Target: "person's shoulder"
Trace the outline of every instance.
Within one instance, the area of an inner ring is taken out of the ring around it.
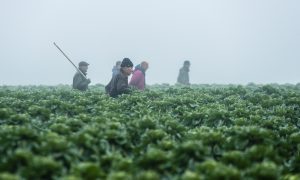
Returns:
[[[138,71],[137,69],[134,73],[134,75],[138,75],[139,76],[143,75],[143,72],[142,71],[138,69]]]
[[[77,77],[81,75],[79,72],[76,72],[74,75],[74,77]]]

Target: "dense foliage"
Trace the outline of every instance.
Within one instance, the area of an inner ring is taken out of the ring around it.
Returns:
[[[72,90],[67,86],[45,87],[12,87],[4,86],[0,87],[0,179],[112,179],[139,179],[143,180],[172,179],[194,180],[199,179],[288,179],[300,179],[300,85],[258,85],[250,84],[246,86],[222,85],[204,85],[194,86],[190,88],[169,86],[154,86],[142,93],[138,92],[113,99],[104,94],[102,86],[93,86],[90,91],[84,93]]]

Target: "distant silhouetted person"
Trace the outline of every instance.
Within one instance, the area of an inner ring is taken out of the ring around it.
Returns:
[[[115,66],[113,67],[112,72],[112,77],[113,77],[118,74],[120,73],[121,65],[121,61],[117,61]]]
[[[122,94],[125,94],[130,92],[130,89],[128,85],[128,76],[130,76],[132,74],[133,64],[129,58],[124,58],[121,64],[121,66],[120,73],[113,77],[112,78],[108,85],[105,88],[107,94],[112,97],[116,97]]]
[[[183,66],[180,70],[179,75],[177,79],[177,83],[184,85],[190,85],[189,79],[190,63],[189,61],[185,61]]]
[[[145,80],[146,72],[149,66],[147,62],[143,61],[142,63],[136,66],[134,71],[133,74],[133,75],[129,84],[134,87],[140,90],[144,90],[145,88],[146,82]]]
[[[80,72],[76,72],[76,73],[73,78],[73,88],[76,89],[80,90],[81,91],[86,91],[88,89],[88,85],[92,82],[91,81],[90,79],[86,79]],[[79,63],[79,67],[78,69],[85,75],[87,75],[87,72],[89,64],[86,62],[83,61]]]

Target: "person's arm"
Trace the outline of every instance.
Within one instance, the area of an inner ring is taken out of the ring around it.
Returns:
[[[187,85],[190,85],[189,74],[187,72]]]
[[[125,93],[129,93],[130,91],[130,89],[128,85],[128,82],[125,82],[129,80],[121,78],[117,83],[117,87],[115,88],[117,88],[117,92],[120,94]]]
[[[90,82],[90,79],[86,79],[83,77],[82,76],[82,75],[78,73],[78,74],[75,75],[73,79],[73,87],[77,89],[83,89],[90,84],[91,80]]]
[[[83,79],[82,77],[82,80],[79,84],[78,86],[81,88],[86,88],[91,82],[91,80],[89,79]]]

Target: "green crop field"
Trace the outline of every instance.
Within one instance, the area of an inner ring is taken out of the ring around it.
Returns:
[[[0,86],[0,179],[84,179],[91,180],[95,179],[128,180],[133,179],[148,180],[165,179],[186,180],[209,179],[231,180],[246,179],[258,179],[269,180],[276,179],[293,180],[300,179],[300,85],[258,85],[250,84],[246,86],[224,85],[194,85],[189,88],[164,85],[153,86],[144,92],[136,92],[113,99],[104,94],[103,86],[92,86],[89,91],[84,93],[71,90],[70,86],[58,86],[52,87],[38,86],[22,87]]]

